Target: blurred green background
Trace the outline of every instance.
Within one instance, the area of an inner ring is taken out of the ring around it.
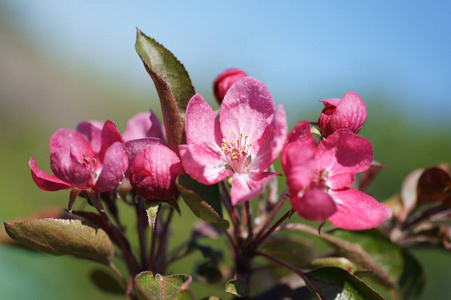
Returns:
[[[35,10],[23,1],[0,1],[0,124],[2,129],[1,158],[0,222],[29,215],[39,208],[53,206],[66,207],[69,192],[45,192],[37,188],[31,179],[28,161],[33,155],[41,169],[49,172],[48,138],[60,127],[74,128],[79,121],[113,119],[120,130],[124,129],[127,120],[134,114],[151,108],[159,115],[158,101],[153,86],[133,49],[135,29],[123,20],[136,18],[135,25],[164,44],[184,63],[191,75],[196,89],[214,106],[211,84],[217,74],[227,67],[241,67],[268,85],[276,102],[284,102],[290,128],[299,120],[316,120],[323,105],[316,100],[333,97],[341,98],[347,90],[356,90],[368,104],[368,118],[361,134],[372,141],[376,160],[390,167],[379,174],[369,191],[381,201],[399,192],[404,177],[412,170],[451,161],[451,127],[448,91],[450,78],[443,70],[449,66],[448,50],[443,54],[442,49],[449,49],[449,35],[430,35],[431,31],[416,31],[429,46],[411,44],[414,55],[399,46],[394,36],[381,46],[380,58],[376,32],[366,32],[364,39],[373,41],[372,48],[353,49],[351,44],[341,44],[336,49],[348,54],[344,60],[336,56],[327,69],[323,67],[328,54],[318,57],[318,51],[311,50],[298,55],[288,54],[289,60],[283,60],[291,44],[285,44],[297,29],[314,31],[315,25],[322,24],[326,39],[343,32],[334,32],[334,24],[307,18],[308,29],[294,22],[296,15],[290,14],[287,23],[281,23],[284,17],[278,9],[266,19],[260,14],[268,13],[269,4],[250,1],[239,11],[229,2],[225,9],[226,16],[210,27],[198,20],[206,17],[211,23],[211,12],[222,8],[204,1],[188,11],[167,8],[170,4],[154,3],[151,10],[146,2],[138,2],[144,8],[139,14],[140,6],[128,6],[116,23],[124,27],[117,37],[127,36],[127,39],[116,38],[114,24],[119,5],[99,1],[92,11],[79,12],[82,7],[71,1],[66,5],[52,7],[45,1],[45,13]],[[99,290],[90,281],[91,272],[100,268],[91,262],[37,253],[18,247],[0,245],[0,287],[2,299],[123,299],[122,295],[113,295]],[[413,252],[426,270],[428,281],[420,299],[445,299],[451,297],[450,279],[451,253],[441,250],[418,249]],[[333,15],[347,11],[348,7],[335,7],[337,11],[320,7],[310,8],[291,2],[303,17],[318,14],[324,18],[325,11]],[[182,217],[176,219],[174,233],[178,239],[187,235],[186,224],[194,218],[184,205]],[[448,34],[449,22],[444,27],[440,6],[426,10],[425,16],[438,22],[434,28]],[[190,34],[173,32],[183,26],[174,16],[179,13],[189,20],[191,12],[197,9],[198,15],[192,14],[193,30]],[[403,55],[411,58],[411,65],[418,60],[423,63],[419,68],[393,64],[389,52],[384,51],[391,47],[401,63]],[[190,272],[194,261],[201,257],[197,254],[187,258],[188,263],[175,265],[171,270],[175,272]],[[260,28],[261,36],[245,33],[247,12]],[[195,285],[196,297],[216,293],[202,285]],[[249,56],[267,48],[273,55],[252,60]],[[360,13],[371,11],[348,0],[347,4]],[[362,29],[357,27],[345,28],[357,40]],[[298,48],[318,47],[316,40],[309,40]],[[374,14],[388,12],[391,7],[385,1],[386,7],[377,7]],[[364,28],[368,24],[361,15],[356,22]],[[96,28],[91,19],[96,17],[104,26]],[[373,70],[379,59],[389,63]],[[209,50],[209,37],[219,45]],[[348,66],[342,76],[339,71],[341,64]],[[276,27],[284,26],[279,32],[270,25],[272,21]],[[413,74],[397,77],[398,71]],[[228,24],[236,11],[235,24]],[[125,215],[132,219],[132,213],[126,210]],[[289,6],[284,4],[284,12],[288,14]],[[414,13],[420,13],[423,7],[417,7]],[[412,14],[404,19],[411,23]],[[165,6],[159,14],[158,5]],[[285,34],[277,40],[278,32]],[[267,41],[263,32],[271,36]],[[86,48],[91,43],[97,48]],[[88,10],[90,4],[82,1]],[[410,77],[422,73],[414,80]],[[198,33],[203,38],[195,40]],[[363,58],[357,52],[367,54]]]

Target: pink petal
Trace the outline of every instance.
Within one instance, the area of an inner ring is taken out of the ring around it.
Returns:
[[[124,173],[125,173],[128,167],[128,159],[126,150],[123,142],[114,142],[106,151],[103,160],[103,166],[98,178],[93,189],[99,192],[104,192],[113,191],[117,187],[124,177]]]
[[[345,94],[341,101],[335,101],[338,99],[331,99],[323,100],[326,106],[320,116],[318,122],[320,128],[325,138],[340,128],[347,128],[356,133],[358,133],[362,127],[366,119],[367,115],[366,107],[364,102],[359,95],[351,91]]]
[[[56,177],[81,189],[87,189],[93,186],[93,173],[84,165],[85,161],[84,160],[80,160],[72,153],[68,147],[62,147],[50,154],[50,167],[55,175]]]
[[[308,220],[315,221],[323,221],[336,212],[337,208],[336,204],[330,196],[321,189],[308,189],[301,195],[297,194],[293,194],[290,198],[290,202],[294,210],[297,211],[298,215]]]
[[[164,145],[156,144],[150,146],[136,156],[131,172],[130,181],[137,194],[147,199],[152,200],[156,199],[161,200],[167,200],[176,195],[177,194],[177,190],[175,182],[177,176],[184,173],[182,165],[178,156],[171,149]]]
[[[54,153],[56,150],[61,152],[63,148],[68,155],[65,155],[66,159],[70,159],[70,153],[72,153],[78,160],[82,161],[85,156],[90,158],[94,158],[94,152],[91,145],[85,137],[80,133],[74,130],[70,129],[58,129],[51,137],[49,143],[50,153]]]
[[[148,146],[155,144],[165,144],[165,142],[161,139],[153,137],[154,138],[147,138],[137,139],[131,140],[125,143],[125,146],[128,158],[129,165],[125,175],[128,177],[133,164],[133,162],[137,154],[144,151]]]
[[[88,142],[90,143],[93,150],[96,154],[98,154],[100,150],[101,146],[101,132],[104,124],[98,121],[81,121],[77,126],[76,131],[83,135]]]
[[[262,192],[267,183],[275,176],[279,174],[275,173],[266,172],[260,173],[254,173],[252,172],[248,174],[242,174],[234,173],[232,180],[232,187],[230,192],[232,205],[236,206],[238,204],[252,199]]]
[[[282,154],[281,158],[282,166],[286,163],[284,153],[288,148],[293,147],[297,147],[298,144],[302,145],[311,149],[313,152],[316,151],[316,144],[311,133],[309,121],[300,121],[293,128],[288,135]]]
[[[252,161],[249,167],[253,172],[263,172],[276,160],[285,143],[287,132],[287,126],[285,110],[281,104],[276,111],[272,123],[268,126],[260,139],[255,142],[251,149],[252,156]]]
[[[337,212],[330,217],[329,220],[336,227],[348,230],[364,230],[373,228],[379,225],[389,217],[391,213],[388,207],[366,194],[357,190],[350,188],[346,188],[341,190],[329,190],[329,194],[333,197],[338,207]]]
[[[155,114],[150,109],[150,113],[139,113],[133,116],[127,123],[126,128],[123,134],[124,141],[127,141],[149,137],[155,137],[164,140],[163,130],[160,122]]]
[[[370,165],[373,159],[373,152],[371,144],[368,140],[355,134],[351,131],[347,129],[340,129],[319,143],[315,158],[318,165],[318,169],[324,169],[330,174],[326,184],[331,188],[338,189],[346,187],[352,184],[355,180],[355,175],[359,172],[365,171]]]
[[[246,76],[247,76],[247,74],[239,69],[236,69],[232,68],[234,69],[228,69],[223,72],[217,76],[215,80],[214,79],[213,88],[215,97],[218,102],[221,103],[226,93],[231,86],[238,80]]]
[[[268,125],[271,123],[275,109],[274,101],[267,87],[262,83],[254,78],[248,76],[241,79],[231,86],[224,98],[221,105],[220,116],[221,131],[224,137],[228,140],[234,139],[232,132],[249,136],[248,142],[252,144],[260,138]]]
[[[122,137],[120,133],[117,129],[113,121],[109,120],[108,119],[105,123],[101,133],[102,144],[101,145],[101,149],[98,155],[98,156],[100,163],[103,163],[104,156],[106,151],[113,143],[118,142],[122,142],[123,144],[123,140]]]
[[[292,146],[284,149],[283,157],[285,157],[285,162],[283,165],[283,169],[285,173],[287,181],[287,185],[292,195],[296,194],[311,184],[317,170],[316,163],[314,159],[314,151],[310,147],[300,144],[294,144],[293,148]]]
[[[194,144],[203,148],[211,152],[221,153],[220,145],[222,145],[222,135],[220,129],[219,122],[213,110],[200,94],[196,94],[189,101],[186,111],[186,132],[187,144]]]
[[[230,169],[226,169],[225,166],[227,162],[225,158],[216,152],[212,152],[209,148],[208,150],[194,144],[187,145],[179,145],[179,152],[185,171],[194,179],[204,184],[209,185],[216,183],[232,175],[233,173]]]
[[[54,191],[71,188],[73,185],[63,181],[54,176],[44,172],[38,168],[33,157],[31,157],[29,161],[29,165],[31,169],[31,174],[33,179],[37,186],[43,190],[48,191]]]

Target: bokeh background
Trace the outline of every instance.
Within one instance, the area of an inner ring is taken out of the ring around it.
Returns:
[[[451,3],[444,1],[280,1],[238,0],[154,1],[54,1],[0,0],[0,120],[1,130],[0,157],[0,222],[29,215],[38,208],[49,206],[66,206],[68,197],[67,191],[50,193],[39,190],[31,180],[28,161],[32,155],[42,169],[48,171],[48,138],[59,128],[74,128],[79,121],[112,119],[122,131],[131,115],[151,108],[159,114],[158,101],[154,87],[134,49],[136,26],[172,51],[186,67],[196,88],[214,106],[211,83],[217,74],[227,68],[236,67],[264,82],[269,88],[276,102],[284,102],[290,128],[299,120],[316,120],[322,107],[320,99],[342,97],[349,89],[357,92],[368,105],[368,118],[362,134],[373,142],[375,159],[390,167],[379,175],[370,190],[377,199],[383,200],[399,192],[403,178],[412,170],[451,161],[451,101],[449,92],[451,80]],[[0,281],[1,299],[120,299],[124,298],[99,291],[90,281],[94,263],[32,252],[22,248],[0,245]],[[443,250],[418,249],[413,253],[426,269],[428,282],[420,299],[445,299],[451,297],[451,254]],[[201,286],[196,296],[208,296],[208,290]],[[190,212],[186,211],[178,224],[182,223]],[[190,267],[179,266],[187,273]]]

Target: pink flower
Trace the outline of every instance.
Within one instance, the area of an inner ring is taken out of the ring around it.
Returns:
[[[235,82],[244,77],[248,75],[247,74],[241,70],[232,68],[233,69],[228,69],[218,75],[214,81],[213,86],[214,93],[216,100],[220,103],[222,102],[225,95],[228,90]]]
[[[348,129],[339,129],[315,146],[315,142],[310,132],[310,127],[308,121],[302,121],[297,124],[289,134],[287,143],[282,154],[282,166],[285,172],[290,193],[290,201],[294,210],[302,217],[309,220],[328,220],[337,227],[350,230],[362,230],[372,228],[377,226],[390,216],[390,210],[369,195],[349,187],[355,180],[355,175],[369,168],[373,158],[373,151],[370,142],[364,138],[356,135]]]
[[[139,113],[133,116],[127,123],[126,129],[123,134],[123,138],[125,142],[132,140],[150,137],[158,138],[164,140],[164,135],[163,131],[162,126],[156,115],[150,109],[150,113]]]
[[[159,144],[154,144],[149,146],[143,151],[137,154],[134,160],[130,175],[130,183],[138,195],[149,200],[168,200],[176,195],[178,191],[175,182],[176,178],[184,172],[181,161],[175,152],[165,145]]]
[[[322,101],[325,105],[319,118],[318,124],[324,137],[327,137],[340,128],[347,128],[357,134],[361,129],[367,117],[367,113],[365,104],[361,98],[354,92],[351,91],[346,93],[342,99],[326,99]]]
[[[179,151],[185,171],[194,179],[204,184],[211,185],[232,175],[231,199],[233,205],[252,199],[260,193],[266,184],[276,173],[263,172],[277,159],[286,139],[287,129],[285,112],[282,105],[276,110],[271,94],[265,85],[252,77],[244,77],[235,83],[228,91],[221,105],[219,122],[214,112],[201,95],[197,94],[191,98],[186,110],[186,131],[187,145],[179,145]]]
[[[124,173],[127,169],[128,165],[127,153],[121,135],[112,121],[108,120],[100,131],[96,126],[94,122],[81,122],[77,127],[77,131],[70,129],[60,129],[54,133],[50,139],[50,158],[51,162],[50,167],[55,175],[47,174],[38,168],[33,157],[30,158],[29,164],[33,179],[40,188],[47,191],[53,191],[72,188],[76,187],[83,190],[90,189],[100,192],[105,192],[114,190],[124,177]]]

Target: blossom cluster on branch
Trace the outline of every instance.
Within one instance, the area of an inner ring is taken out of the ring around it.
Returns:
[[[364,192],[382,165],[373,160],[373,149],[370,141],[358,134],[366,119],[367,113],[365,103],[356,92],[348,92],[340,99],[326,99],[317,121],[300,121],[289,131],[284,107],[281,103],[277,108],[267,86],[239,69],[229,69],[218,75],[213,84],[213,91],[220,108],[217,113],[200,94],[196,94],[185,68],[167,49],[138,30],[136,49],[159,94],[163,119],[163,126],[153,111],[137,114],[131,118],[122,134],[112,121],[82,121],[74,129],[59,129],[49,139],[51,175],[41,170],[32,156],[29,161],[32,178],[38,187],[45,191],[70,190],[68,210],[55,217],[4,224],[12,238],[38,250],[57,255],[68,254],[106,264],[120,279],[127,299],[195,299],[190,287],[193,277],[183,274],[174,274],[171,264],[195,251],[200,251],[205,259],[196,269],[196,277],[213,284],[222,281],[225,274],[221,271],[222,251],[203,244],[201,239],[223,236],[227,239],[233,263],[229,269],[233,275],[225,284],[225,292],[237,296],[254,296],[251,278],[257,267],[256,258],[261,256],[273,268],[274,264],[287,269],[301,279],[297,288],[307,288],[318,300],[344,296],[354,299],[383,299],[359,277],[371,270],[373,277],[385,287],[406,297],[418,293],[421,286],[422,270],[414,258],[400,246],[414,236],[410,230],[431,217],[446,219],[450,217],[449,208],[451,180],[448,172],[438,168],[423,172],[424,179],[415,181],[419,194],[418,199],[400,200],[398,206],[385,205]],[[194,226],[191,235],[176,248],[168,244],[171,224],[174,220],[174,211],[185,214],[186,208],[179,205],[180,199],[203,222]],[[117,200],[135,208],[139,250],[134,249],[117,208]],[[316,256],[312,245],[305,240],[281,234],[284,230],[301,231],[324,240],[334,252],[331,256]],[[412,274],[392,274],[386,260],[371,245],[382,245],[390,256],[397,257],[392,266],[406,271],[415,268],[420,271]],[[73,211],[72,207],[79,197],[94,207],[94,211]],[[449,227],[434,227],[431,222],[430,227],[439,230],[442,245],[449,249]],[[121,252],[127,271],[118,269],[113,262],[115,249]],[[417,216],[411,212],[421,211],[419,203],[440,202],[437,206]],[[285,223],[295,213],[305,220],[320,222],[316,229],[298,220]],[[280,284],[273,284],[280,300],[296,296],[294,289],[283,293],[277,289]],[[286,187],[279,195],[278,180]],[[282,170],[278,171],[275,164],[279,158]],[[333,225],[325,229],[320,229],[328,221]],[[283,280],[274,273],[277,282]]]

